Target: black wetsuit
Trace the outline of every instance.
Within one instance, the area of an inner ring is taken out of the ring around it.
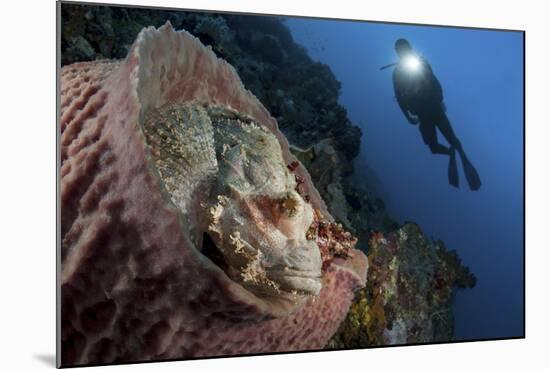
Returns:
[[[433,153],[448,154],[452,148],[460,150],[461,146],[460,142],[456,136],[447,117],[445,106],[443,102],[443,93],[441,85],[435,76],[428,62],[419,56],[420,64],[418,69],[414,71],[408,70],[406,66],[402,63],[398,63],[393,72],[393,82],[396,99],[403,113],[412,124],[417,124],[410,116],[409,113],[418,117],[419,128],[426,146],[427,144]],[[436,128],[437,126],[451,147],[450,149],[438,143]]]

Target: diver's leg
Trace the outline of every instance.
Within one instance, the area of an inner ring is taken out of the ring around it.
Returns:
[[[426,119],[429,117],[422,117],[420,120],[419,130],[420,130],[424,143],[429,146],[432,153],[437,154],[444,154],[449,155],[451,150],[447,147],[439,143],[437,136],[436,128],[435,124],[431,123],[433,121]]]
[[[459,151],[462,151],[462,147],[461,143],[458,139],[454,132],[446,114],[443,110],[438,112],[438,116],[436,120],[437,122],[437,126],[444,137],[451,147]]]
[[[439,129],[447,141],[451,146],[451,150],[454,154],[454,148],[459,152],[463,166],[464,172],[469,186],[471,190],[477,190],[480,188],[481,184],[480,178],[475,168],[469,160],[466,155],[464,151],[461,143],[456,136],[448,119],[444,111],[441,111],[440,119],[437,120],[437,125]],[[454,163],[455,167],[456,167],[456,162]]]
[[[436,127],[435,123],[430,123],[435,121],[431,119],[428,119],[432,117],[424,117],[424,119],[421,119],[420,127],[419,127],[424,141],[429,147],[432,153],[437,154],[444,154],[449,155],[448,176],[449,183],[454,187],[458,187],[459,182],[458,179],[458,173],[456,165],[455,150],[451,147],[447,147],[443,145],[438,142]]]

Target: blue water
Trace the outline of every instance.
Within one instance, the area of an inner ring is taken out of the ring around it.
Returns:
[[[341,104],[347,108],[350,119],[363,130],[361,153],[356,160],[357,171],[367,164],[373,169],[382,185],[381,192],[392,216],[401,221],[409,220],[418,223],[427,235],[444,241],[448,248],[456,249],[463,261],[479,279],[475,288],[458,292],[454,303],[456,339],[463,340],[519,336],[523,335],[523,89],[523,34],[511,32],[304,19],[288,19],[287,23],[296,41],[305,47],[311,57],[329,65],[342,85]],[[478,192],[469,191],[459,160],[460,189],[448,185],[447,172],[448,157],[432,154],[424,144],[417,127],[408,124],[395,102],[390,69],[379,72],[379,67],[397,60],[393,47],[395,40],[404,36],[430,63],[443,88],[449,119],[466,152],[481,176],[482,186]]]

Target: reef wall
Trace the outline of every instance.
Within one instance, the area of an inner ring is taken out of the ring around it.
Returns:
[[[353,348],[386,345],[452,341],[454,329],[452,307],[452,300],[456,288],[473,288],[476,283],[476,277],[461,262],[456,252],[447,250],[442,241],[429,241],[416,224],[409,223],[389,234],[374,233],[370,239],[368,256],[369,268],[366,287],[358,291],[346,319],[328,347],[333,348]]]
[[[311,60],[303,47],[295,43],[282,18],[263,16],[254,17],[237,15],[99,6],[62,5],[61,65],[81,61],[125,58],[138,32],[145,26],[159,26],[169,20],[176,29],[186,28],[217,54],[234,66],[245,87],[253,93],[277,121],[280,129],[289,141],[292,152],[308,170],[312,181],[335,219],[354,232],[358,239],[357,248],[367,251],[370,264],[367,286],[358,291],[350,312],[339,332],[328,346],[332,348],[377,346],[386,344],[443,341],[452,339],[453,324],[452,305],[453,292],[456,287],[473,287],[475,278],[462,266],[455,252],[446,251],[442,242],[429,242],[418,227],[410,224],[401,227],[386,213],[383,201],[370,190],[368,176],[360,184],[352,180],[353,160],[359,153],[361,130],[348,119],[346,109],[338,103],[341,86],[328,66]],[[409,302],[414,297],[416,303],[400,306],[399,301]]]
[[[244,84],[277,120],[280,128],[293,145],[306,147],[333,136],[338,153],[347,159],[342,163],[349,163],[359,152],[361,130],[349,121],[346,110],[337,102],[340,91],[340,85],[327,65],[314,62],[309,58],[304,48],[293,41],[291,34],[280,18],[265,16],[255,17],[225,14],[155,10],[131,8],[64,4],[62,8],[62,27],[61,31],[62,65],[80,61],[103,59],[120,59],[126,56],[133,41],[143,27],[152,26],[159,27],[169,20],[175,29],[186,29],[200,39],[203,44],[211,46],[216,55],[234,66]],[[352,171],[352,166],[348,165],[344,171]]]

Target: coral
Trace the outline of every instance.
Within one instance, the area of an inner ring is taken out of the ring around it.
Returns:
[[[228,58],[237,52],[234,37],[234,33],[228,26],[224,17],[220,15],[211,15],[205,14],[196,16],[196,23],[193,34],[199,38],[203,44],[211,46],[218,56]]]
[[[365,179],[361,180],[359,176],[354,176],[343,182],[343,187],[344,195],[351,210],[349,213],[349,219],[356,229],[367,233],[364,238],[368,239],[371,233],[375,231],[390,232],[396,230],[400,226],[386,213],[386,206],[383,200],[369,187],[372,180],[368,175],[364,175]],[[366,185],[368,182],[369,186]]]
[[[353,289],[365,283],[367,259],[360,251],[347,249],[344,258],[335,253],[322,278],[322,287],[318,297],[308,297],[298,303],[290,299],[257,294],[231,278],[218,263],[223,259],[211,237],[200,237],[195,228],[199,219],[212,213],[205,207],[181,200],[168,180],[167,170],[161,174],[149,136],[144,131],[145,119],[159,109],[187,103],[215,105],[248,117],[278,142],[284,168],[299,178],[299,195],[329,222],[333,222],[308,173],[289,151],[287,138],[278,130],[276,121],[252,93],[245,89],[234,69],[185,31],[177,32],[168,24],[157,30],[152,27],[142,30],[124,61],[80,63],[63,67],[61,74],[61,219],[62,259],[61,278],[61,365],[124,362],[152,359],[184,358],[267,352],[280,352],[323,348],[345,317],[353,296]],[[280,202],[282,211],[292,213],[297,200],[288,198]]]
[[[320,250],[322,262],[322,269],[326,271],[335,257],[348,258],[353,256],[352,250],[357,242],[357,239],[348,232],[344,230],[343,226],[339,223],[327,221],[321,212],[316,210],[314,214],[314,220],[307,232],[306,237],[310,240],[316,240],[318,246]]]
[[[302,149],[291,145],[291,151],[307,169],[315,186],[326,204],[331,215],[347,229],[353,232],[357,239],[358,248],[366,251],[368,241],[372,232],[377,230],[387,232],[397,229],[398,225],[385,213],[385,206],[382,200],[374,195],[363,183],[354,183],[360,181],[342,174],[344,159],[336,148],[334,139],[325,139],[306,149]]]
[[[291,151],[307,169],[311,176],[312,180],[328,207],[330,213],[337,221],[342,223],[347,228],[354,231],[353,227],[347,217],[349,211],[346,199],[343,192],[340,159],[337,152],[334,147],[334,140],[330,139],[326,139],[304,150],[291,145]]]
[[[95,52],[93,48],[90,44],[84,37],[80,36],[75,37],[68,40],[68,45],[67,52],[73,54],[77,58],[82,58],[89,59],[95,56]]]
[[[222,45],[233,40],[233,36],[232,32],[228,27],[225,21],[225,19],[220,16],[210,16],[206,15],[201,17],[194,29],[194,34],[199,35],[203,35],[207,36],[211,39],[213,43]]]
[[[124,58],[139,31],[146,26],[161,26],[168,19],[176,29],[184,28],[193,32],[203,44],[211,46],[216,55],[224,59],[234,66],[244,84],[262,103],[277,120],[280,128],[290,142],[299,147],[308,147],[328,138],[334,139],[334,147],[341,158],[342,174],[347,175],[353,171],[352,160],[359,153],[361,130],[351,123],[344,108],[337,103],[341,87],[328,66],[311,60],[302,46],[295,43],[289,30],[284,23],[284,18],[264,16],[255,16],[163,10],[69,4],[62,4],[62,50],[61,57],[63,65],[75,62],[107,58],[112,59]],[[75,48],[71,40],[80,37],[91,46],[92,50]]]
[[[456,253],[447,251],[441,242],[435,241],[432,248],[420,247],[425,241],[411,242],[408,253],[404,251],[392,258],[377,248],[368,247],[369,242],[393,239],[400,227],[385,211],[383,185],[377,183],[375,174],[364,168],[364,158],[357,176],[353,176],[354,160],[360,150],[361,130],[348,119],[346,110],[337,103],[341,87],[328,66],[311,61],[302,45],[295,44],[283,18],[179,11],[68,4],[62,4],[62,64],[105,58],[120,59],[127,55],[138,33],[146,26],[161,26],[168,18],[175,28],[192,30],[202,43],[210,46],[213,52],[233,66],[246,87],[261,103],[272,116],[277,119],[276,135],[281,139],[283,153],[287,152],[287,139],[293,146],[292,152],[303,165],[298,164],[293,156],[286,154],[284,160],[295,179],[297,192],[315,208],[329,209],[321,213],[332,229],[339,222],[357,238],[356,248],[369,252],[371,262],[378,266],[370,274],[389,281],[383,295],[372,289],[380,284],[374,283],[359,291],[346,322],[331,344],[346,336],[345,342],[362,347],[383,343],[414,342],[408,331],[422,331],[421,316],[412,327],[394,306],[396,297],[409,309],[417,303],[422,307],[433,306],[429,310],[433,327],[424,337],[431,335],[433,340],[445,340],[452,336],[452,312],[449,304],[432,305],[452,298],[452,290],[443,287],[453,283],[458,287],[473,287],[476,278],[462,265]],[[62,161],[81,150],[86,152],[104,133],[113,118],[101,115],[100,107],[113,97],[103,87],[103,81],[121,62],[105,62],[74,64],[63,69],[62,132],[69,122],[72,127],[62,136]],[[74,182],[87,189],[95,177],[84,173],[102,173],[102,166],[109,163],[113,154],[84,156],[81,152],[81,159],[87,158]],[[72,195],[78,202],[64,204],[63,235],[79,215],[79,201],[84,192],[75,184]],[[346,258],[346,248],[340,251],[325,246],[322,250],[325,270],[336,267],[344,260],[352,265],[357,258]],[[204,237],[201,252],[219,267],[223,264],[223,257],[210,237]],[[82,350],[86,345],[86,337],[81,331],[71,332],[73,346]],[[94,357],[107,350],[110,341],[106,338],[98,342],[88,355]],[[437,292],[414,298],[406,289],[425,290],[430,283]],[[163,92],[174,75],[166,74],[174,68],[164,69]],[[271,128],[276,127],[271,117],[263,119],[246,112]],[[418,261],[418,268],[408,268],[406,258]],[[182,84],[181,89],[187,97],[201,95],[197,91],[189,93]],[[387,242],[391,250],[405,250],[395,242]],[[281,206],[292,210],[292,197]],[[200,68],[186,65],[184,71],[193,69],[201,73]],[[69,171],[74,162],[61,170]],[[409,278],[412,270],[418,278]],[[242,111],[241,107],[233,104],[234,109]],[[383,296],[394,296],[388,302]],[[304,172],[304,165],[312,176]]]
[[[462,266],[456,252],[447,250],[441,241],[429,242],[416,224],[409,223],[395,231],[387,234],[379,232],[373,233],[370,239],[368,255],[369,265],[367,285],[357,292],[349,313],[337,334],[327,347],[337,348],[363,347],[411,343],[449,341],[453,339],[453,319],[451,307],[454,290],[458,288],[472,288],[475,284],[475,278],[466,267]]]

